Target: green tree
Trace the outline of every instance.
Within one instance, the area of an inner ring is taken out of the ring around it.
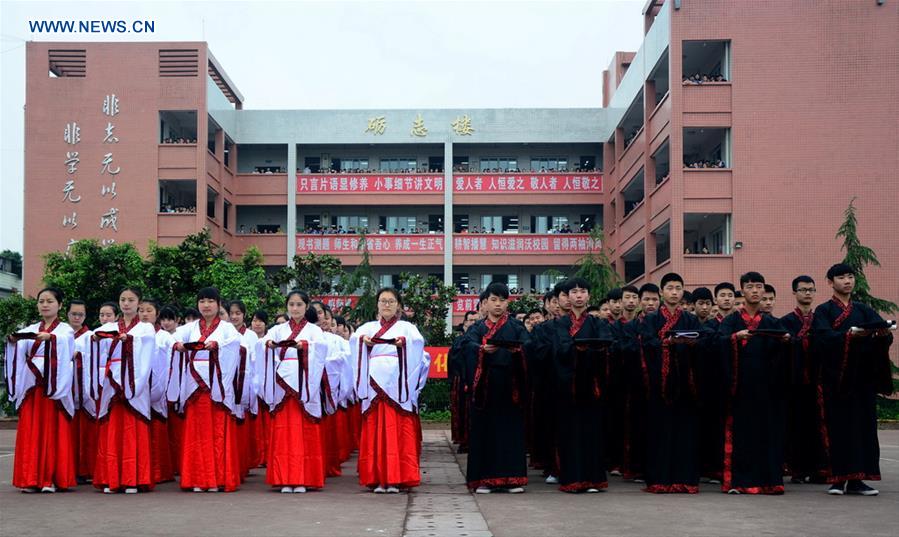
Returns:
[[[524,294],[509,304],[509,312],[513,315],[520,313],[527,313],[533,309],[542,307],[542,296],[538,296],[533,294]]]
[[[26,326],[35,322],[39,319],[35,298],[26,298],[19,294],[14,294],[0,300],[0,334],[4,339],[8,335]],[[5,362],[1,355],[5,350],[5,345],[0,345],[0,369],[3,373],[0,377],[0,416],[9,416],[15,414],[14,404],[8,399],[8,390],[6,385]]]
[[[101,247],[97,240],[83,240],[75,242],[67,252],[53,252],[44,256],[45,262],[44,281],[46,285],[59,288],[64,294],[66,300],[78,298],[86,302],[89,316],[95,316],[103,302],[117,299],[119,291],[126,286],[135,286],[144,289],[144,262],[136,248],[131,244],[114,244]]]
[[[272,278],[273,283],[278,286],[283,285],[291,286],[305,291],[314,296],[341,292],[340,284],[334,285],[335,280],[344,275],[342,264],[338,258],[330,255],[322,255],[310,252],[303,256],[297,255],[293,257],[293,266],[282,268]]]
[[[399,278],[401,283],[404,306],[412,315],[410,321],[416,325],[424,337],[427,345],[448,345],[451,341],[451,336],[447,333],[446,318],[457,291],[454,286],[445,286],[442,280],[432,276],[403,272]]]
[[[276,287],[267,279],[262,262],[262,254],[255,246],[251,246],[244,254],[240,262],[236,262],[226,259],[217,258],[200,273],[195,280],[198,289],[203,287],[212,286],[218,288],[223,298],[227,300],[241,299],[245,304],[249,314],[258,309],[265,309],[274,315],[281,304],[280,296]]]
[[[842,249],[846,252],[842,262],[853,268],[856,274],[856,282],[852,299],[865,304],[880,312],[890,314],[899,312],[899,306],[893,302],[875,297],[870,294],[870,287],[863,269],[868,265],[880,267],[880,263],[874,251],[869,247],[862,245],[857,233],[857,220],[854,202],[856,198],[853,198],[844,213],[844,220],[835,236],[843,239]]]
[[[602,246],[604,236],[602,228],[596,227],[590,233],[590,250],[576,262],[575,276],[583,277],[590,285],[590,305],[598,305],[604,296],[613,288],[620,285],[620,279],[618,275],[613,269],[610,261]]]
[[[341,313],[346,319],[357,326],[375,319],[377,315],[377,300],[376,293],[379,287],[370,262],[370,254],[365,233],[360,233],[359,237],[358,250],[362,256],[361,262],[352,272],[345,274],[341,281],[341,289],[346,293],[359,295],[358,303],[353,307],[344,307]]]
[[[22,276],[22,257],[21,253],[9,250],[5,250],[0,253],[0,259],[9,260],[11,265],[11,272],[21,278]]]

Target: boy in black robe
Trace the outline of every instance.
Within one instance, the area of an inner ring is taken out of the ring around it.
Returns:
[[[501,488],[512,493],[522,493],[527,483],[527,469],[525,439],[525,419],[528,389],[524,348],[529,336],[523,324],[508,314],[509,292],[506,284],[494,282],[485,289],[487,318],[473,325],[464,336],[459,348],[470,364],[474,364],[472,382],[469,392],[469,448],[467,462],[467,481],[469,489],[482,494]]]
[[[868,306],[850,299],[855,285],[855,271],[848,265],[836,264],[827,271],[827,281],[833,288],[833,299],[818,306],[814,314],[812,333],[816,355],[821,362],[821,374],[819,391],[819,407],[823,417],[822,438],[826,461],[825,469],[827,480],[832,485],[828,492],[835,495],[847,493],[870,496],[879,494],[877,490],[865,484],[862,480],[880,480],[879,453],[876,413],[876,393],[892,393],[892,383],[888,353],[893,337],[880,315]]]
[[[764,277],[756,272],[748,272],[740,277],[740,284],[745,303],[742,309],[724,319],[717,334],[724,346],[722,353],[726,384],[726,402],[722,491],[732,494],[783,494],[783,434],[786,406],[786,385],[789,372],[789,336],[778,319],[759,310],[765,283]]]
[[[541,348],[550,349],[547,353],[553,371],[559,476],[560,490],[567,492],[598,492],[607,487],[604,456],[602,395],[605,385],[612,334],[609,322],[586,314],[589,297],[589,285],[584,279],[575,277],[563,282],[563,289],[570,302],[570,310],[568,314],[546,324],[536,345]]]
[[[646,491],[654,493],[697,493],[700,473],[697,454],[699,413],[698,406],[696,346],[703,327],[696,317],[681,307],[684,290],[683,278],[674,272],[662,276],[660,285],[663,304],[658,310],[645,316],[637,331],[644,388],[647,398],[646,430],[647,434],[646,469],[645,473]]]
[[[466,381],[467,377],[466,373],[465,360],[460,350],[460,345],[467,330],[478,320],[476,311],[467,311],[460,326],[461,332],[455,339],[450,347],[448,359],[448,381],[450,385],[451,417],[451,433],[452,441],[458,445],[458,453],[467,453],[468,404],[467,399],[468,387]]]
[[[795,278],[791,283],[796,305],[793,311],[781,318],[781,322],[793,337],[792,344],[792,361],[788,419],[785,450],[787,467],[792,476],[792,482],[799,483],[810,482],[813,478],[820,479],[823,468],[823,454],[821,448],[820,423],[820,415],[817,403],[818,366],[814,357],[811,333],[814,313],[812,307],[816,293],[815,281],[809,276],[803,275]]]

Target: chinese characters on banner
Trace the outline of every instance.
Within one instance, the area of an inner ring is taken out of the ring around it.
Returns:
[[[336,295],[327,295],[323,296],[313,296],[312,301],[319,301],[330,307],[333,311],[338,312],[343,308],[347,306],[351,307],[355,307],[359,300],[359,295],[346,295],[342,296]]]
[[[602,173],[540,173],[538,174],[453,174],[453,192],[464,193],[566,192],[577,193],[602,193]],[[353,175],[345,174],[303,174],[298,176],[297,185],[297,193],[442,193],[444,189],[444,174],[408,174],[394,175],[372,174]]]
[[[332,175],[314,174],[312,175],[299,175],[297,181],[297,193],[332,193],[337,192],[346,193],[363,192],[361,193],[382,192],[442,193],[444,189],[444,174],[381,175],[377,174],[357,175]]]
[[[62,204],[79,204],[83,197],[79,189],[79,168],[81,161],[79,145],[82,141],[82,134],[89,137],[85,141],[94,139],[103,147],[103,156],[99,166],[98,174],[103,182],[100,191],[100,196],[105,198],[107,194],[112,193],[111,199],[116,197],[116,178],[122,171],[121,165],[116,160],[112,146],[120,141],[115,134],[115,125],[113,121],[120,112],[120,102],[116,94],[108,94],[103,97],[101,112],[106,118],[106,125],[102,133],[83,132],[78,121],[69,121],[64,125],[63,136],[66,147],[64,162],[66,176],[62,190]],[[119,208],[112,206],[100,215],[98,226],[100,230],[118,232]],[[62,219],[62,228],[73,230],[79,226],[77,209],[69,212],[70,208],[66,207]],[[101,239],[101,245],[115,244],[115,238],[105,237]],[[67,251],[76,240],[71,237],[68,242]]]
[[[442,253],[444,244],[443,235],[367,235],[367,245],[370,253],[404,253],[417,252]],[[353,254],[358,252],[358,237],[349,235],[297,235],[297,253],[311,251],[316,253]]]
[[[452,310],[454,314],[463,314],[469,311],[477,311],[479,296],[477,295],[457,295],[453,301]],[[514,301],[520,298],[522,295],[510,295],[509,300]]]
[[[559,234],[537,235],[501,235],[455,234],[453,240],[453,252],[462,254],[479,253],[586,253],[593,249],[599,249],[600,245],[598,243],[594,246],[593,241],[588,234]]]
[[[532,174],[454,174],[454,192],[479,192],[483,193],[502,192],[579,192],[602,193],[602,175],[598,173],[540,173]]]

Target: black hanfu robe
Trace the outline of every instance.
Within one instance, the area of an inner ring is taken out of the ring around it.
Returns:
[[[829,483],[838,483],[849,480],[880,480],[879,455],[876,412],[876,393],[889,394],[892,390],[888,351],[893,339],[892,334],[868,336],[849,336],[849,329],[884,321],[870,306],[855,302],[845,305],[835,298],[816,307],[812,329],[816,355],[822,364],[819,393],[819,406],[823,418],[822,439],[825,456],[825,475]]]
[[[698,461],[698,430],[699,416],[697,378],[698,356],[696,351],[702,331],[702,326],[694,315],[678,308],[673,313],[663,307],[644,318],[637,331],[644,388],[647,397],[647,450],[645,479],[647,492],[660,493],[698,493],[700,472]],[[698,338],[673,340],[669,335],[670,331],[694,332]]]
[[[793,337],[791,345],[791,368],[785,443],[786,468],[795,480],[822,477],[824,465],[821,434],[820,411],[818,407],[818,373],[819,365],[815,357],[811,335],[814,313],[805,314],[797,308],[780,319],[783,326]]]
[[[702,367],[699,368],[698,377],[700,400],[699,429],[699,453],[700,475],[720,482],[722,478],[724,447],[725,399],[727,386],[723,365],[725,358],[721,356],[722,350],[716,336],[724,316],[717,316],[708,318],[703,324],[703,329],[711,336],[699,343]]]
[[[610,354],[609,377],[604,397],[605,452],[607,467],[613,474],[621,472],[624,460],[626,423],[625,418],[628,390],[628,378],[625,373],[622,361],[623,354],[619,343],[623,337],[622,330],[623,323],[629,322],[623,317],[617,320],[611,321],[610,325],[615,341]]]
[[[471,327],[463,337],[460,348],[468,364],[474,364],[471,385],[469,391],[469,422],[467,472],[467,486],[473,490],[479,487],[498,488],[521,487],[527,485],[527,469],[525,431],[525,416],[527,408],[527,368],[524,346],[530,336],[522,323],[505,315],[494,323],[488,319],[480,321]],[[483,352],[480,347],[491,340],[500,340],[505,344],[492,353]]]
[[[460,347],[465,334],[461,334],[453,341],[448,354],[448,367],[447,375],[450,388],[451,422],[451,436],[453,443],[459,444],[459,452],[466,452],[468,444],[468,400],[467,395],[469,387],[467,383],[466,362]]]
[[[530,359],[528,375],[530,387],[530,416],[528,433],[531,466],[543,471],[544,476],[558,476],[557,462],[558,458],[556,442],[557,437],[555,416],[554,375],[551,358],[552,349],[550,345],[534,345],[533,343],[545,339],[544,335],[553,321],[547,321],[535,326],[531,335],[528,355]]]
[[[559,489],[566,492],[575,492],[608,488],[604,456],[602,395],[605,387],[612,334],[609,322],[583,313],[579,319],[573,313],[552,321],[541,334],[541,345],[553,349],[550,356],[553,371],[559,467]],[[584,340],[595,340],[585,344]]]
[[[727,316],[720,326],[718,336],[723,346],[725,379],[727,383],[722,490],[753,494],[783,494],[783,445],[787,383],[789,372],[789,343],[780,335],[768,335],[756,334],[745,340],[736,339],[735,334],[744,329],[782,331],[783,327],[777,318],[760,312],[751,318],[744,309]]]
[[[613,326],[616,343],[614,356],[618,374],[612,379],[623,390],[622,438],[623,442],[622,451],[621,471],[624,479],[642,480],[645,472],[646,446],[647,393],[643,379],[639,348],[636,343],[639,328],[645,316],[641,315],[629,322],[620,321]]]

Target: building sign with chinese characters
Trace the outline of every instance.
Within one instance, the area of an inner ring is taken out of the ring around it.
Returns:
[[[602,193],[602,175],[598,173],[532,173],[530,174],[454,174],[453,183],[454,192],[479,192],[483,193],[502,192],[579,192]]]
[[[63,164],[65,176],[61,190],[62,194],[61,202],[67,207],[62,212],[61,227],[73,231],[79,228],[87,237],[99,239],[102,245],[112,244],[116,242],[115,235],[119,230],[120,209],[113,205],[104,207],[97,223],[100,237],[94,235],[92,226],[79,227],[78,213],[75,209],[88,193],[83,193],[78,186],[83,173],[88,173],[90,178],[99,179],[102,183],[98,195],[110,201],[116,197],[116,180],[122,172],[122,164],[117,160],[114,148],[120,139],[115,134],[115,121],[120,111],[120,101],[116,94],[110,93],[103,96],[99,111],[105,118],[106,125],[102,132],[84,131],[79,120],[66,120],[62,130],[63,138],[66,148]],[[82,170],[81,144],[91,144],[102,146],[102,158],[97,165],[95,174]],[[76,238],[69,238],[66,249],[76,242]]]
[[[402,254],[407,253],[433,253],[438,254],[443,252],[444,240],[442,234],[436,235],[419,235],[367,235],[367,244],[369,252],[373,254],[382,253]],[[297,254],[308,252],[335,254],[358,254],[358,236],[350,235],[297,235]]]
[[[584,254],[600,248],[600,243],[596,243],[586,234],[512,235],[455,234],[453,240],[453,252],[461,254],[484,253],[507,254],[564,253]]]
[[[304,174],[297,177],[297,193],[304,193],[442,193],[444,189],[444,174],[413,174],[391,175],[366,174],[358,175],[340,174],[336,175],[314,174]]]

